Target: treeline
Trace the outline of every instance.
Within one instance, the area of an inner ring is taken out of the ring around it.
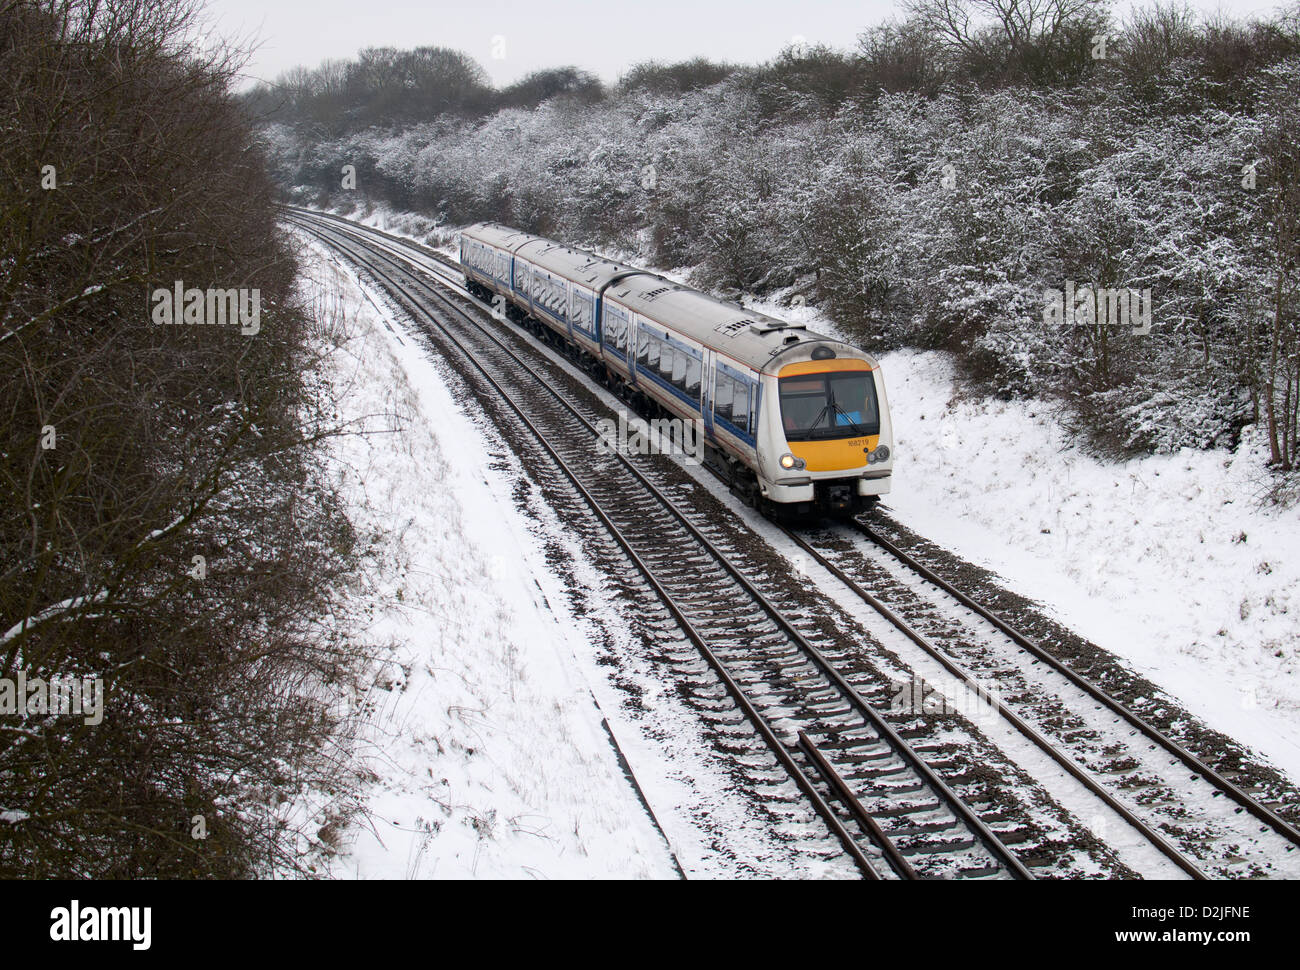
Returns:
[[[237,64],[194,43],[197,11],[187,0],[8,0],[0,4],[0,192],[0,397],[4,442],[0,455],[0,878],[240,877],[299,870],[312,833],[289,811],[304,790],[344,786],[334,745],[343,693],[358,665],[328,618],[336,586],[349,568],[353,539],[319,464],[312,438],[329,426],[312,386],[308,317],[294,305],[295,258],[276,222],[275,194],[248,115],[230,92]],[[161,314],[153,294],[176,289],[243,291],[241,322],[213,323],[210,298]]]
[[[437,47],[363,49],[354,60],[330,60],[313,69],[300,66],[244,95],[259,118],[310,127],[316,135],[334,136],[376,127],[410,125],[446,117],[475,119],[509,108],[532,109],[554,99],[588,105],[633,94],[680,95],[729,80],[751,100],[757,117],[868,106],[883,94],[909,92],[929,95],[970,86],[986,91],[1010,87],[1064,88],[1101,81],[1158,101],[1175,71],[1178,80],[1199,82],[1189,95],[1222,104],[1251,99],[1250,81],[1258,72],[1300,51],[1295,11],[1270,20],[1236,21],[1221,15],[1201,21],[1190,7],[1173,1],[1134,11],[1125,22],[1115,23],[1104,0],[908,0],[908,17],[864,30],[851,52],[817,44],[790,47],[769,63],[753,66],[717,63],[701,58],[679,63],[648,62],[632,67],[611,87],[589,72],[571,66],[540,70],[503,89],[493,89],[482,66],[464,52]]]
[[[1185,8],[1156,5],[1115,24],[1097,0],[916,0],[903,20],[865,31],[852,52],[791,48],[767,64],[742,68],[703,61],[634,67],[611,89],[535,91],[509,107],[495,100],[393,126],[356,124],[326,135],[316,121],[282,107],[264,128],[279,183],[296,198],[330,205],[373,199],[454,225],[486,218],[670,266],[692,266],[696,283],[730,294],[775,292],[812,301],[871,348],[912,346],[952,350],[966,377],[991,393],[1047,395],[1065,400],[1082,436],[1107,454],[1236,444],[1247,426],[1263,427],[1275,470],[1295,470],[1300,382],[1296,308],[1300,49],[1300,6],[1263,21],[1201,20]],[[1052,326],[1043,321],[1048,292],[1069,288],[1151,292],[1152,331],[1106,324]],[[356,167],[356,191],[342,188],[342,165]]]

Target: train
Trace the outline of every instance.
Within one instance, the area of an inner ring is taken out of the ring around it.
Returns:
[[[658,274],[495,223],[478,223],[459,231],[459,261],[469,293],[562,348],[641,413],[689,422],[702,430],[703,460],[747,505],[784,518],[858,515],[889,492],[894,462],[892,428],[885,385],[877,360],[854,346],[664,278]]]

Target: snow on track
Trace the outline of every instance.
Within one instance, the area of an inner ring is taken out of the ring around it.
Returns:
[[[498,468],[504,456],[492,454],[416,341],[382,318],[351,277],[323,259],[308,271],[339,291],[349,337],[326,361],[342,421],[356,420],[377,434],[341,438],[333,448],[333,466],[362,543],[374,542],[363,601],[374,608],[372,624],[358,637],[380,644],[380,673],[366,700],[373,706],[357,744],[369,781],[364,792],[369,819],[336,837],[341,850],[329,873],[340,878],[529,878],[674,877],[677,873],[670,851],[624,771],[574,653],[581,635],[561,596],[547,595],[534,577],[546,577],[545,557],[516,510]]]

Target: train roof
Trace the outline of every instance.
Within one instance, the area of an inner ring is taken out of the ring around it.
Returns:
[[[507,250],[539,266],[597,290],[606,285],[605,298],[612,298],[644,317],[663,324],[760,372],[773,373],[788,362],[809,359],[814,348],[822,344],[831,348],[837,357],[854,357],[876,362],[857,347],[729,301],[722,300],[665,278],[657,274],[494,223],[479,223],[462,230],[463,235]]]
[[[815,346],[828,346],[840,357],[871,358],[853,346],[807,329],[804,325],[791,323],[656,276],[635,276],[615,283],[605,294],[652,321],[662,321],[674,329],[760,372],[772,373],[789,362],[809,359]]]
[[[648,271],[612,260],[591,252],[566,246],[553,240],[511,229],[495,223],[479,223],[462,230],[462,235],[505,249],[549,271],[597,290],[614,280],[634,274],[648,274]]]
[[[515,251],[517,256],[526,259],[535,265],[596,290],[621,279],[635,275],[659,279],[647,271],[582,250],[572,248],[547,240],[534,240],[526,243]]]
[[[530,241],[550,242],[541,237],[491,222],[482,222],[461,229],[461,235],[513,252],[521,245]]]

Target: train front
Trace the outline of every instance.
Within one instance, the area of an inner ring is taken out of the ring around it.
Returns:
[[[802,359],[776,361],[765,377],[763,419],[766,447],[759,456],[764,497],[795,512],[850,515],[863,510],[889,490],[893,466],[892,431],[885,387],[877,361],[852,347],[828,341],[797,353]]]

